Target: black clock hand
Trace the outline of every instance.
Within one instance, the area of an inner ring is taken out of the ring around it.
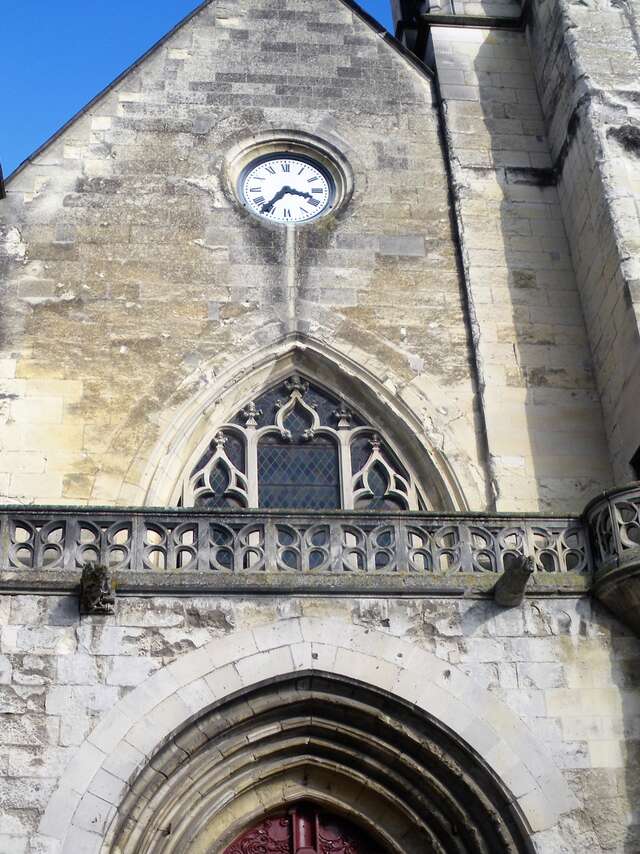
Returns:
[[[310,193],[297,190],[288,186],[283,186],[269,202],[264,203],[261,209],[261,212],[268,213],[272,210],[276,202],[278,201],[288,194],[301,196],[309,199],[313,198]]]
[[[301,196],[305,198],[309,198],[309,199],[313,198],[311,194],[309,192],[296,190],[297,189],[288,188],[288,192],[293,195],[296,195]]]
[[[261,212],[265,213],[269,213],[273,208],[276,202],[283,198],[290,190],[289,186],[284,186],[286,187],[281,188],[270,201],[263,204],[261,208]]]

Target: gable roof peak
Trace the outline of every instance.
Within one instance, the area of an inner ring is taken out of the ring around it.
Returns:
[[[204,0],[181,20],[86,104],[16,167],[12,173],[3,180],[0,171],[0,199],[4,198],[5,186],[47,149],[69,128],[96,105],[102,99],[175,35],[180,30],[205,9],[218,0]],[[376,33],[388,47],[415,68],[421,75],[433,78],[433,72],[416,55],[393,36],[370,14],[354,0],[333,0],[347,8],[365,24]]]

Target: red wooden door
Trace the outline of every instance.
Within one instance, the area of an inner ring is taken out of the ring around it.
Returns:
[[[224,854],[383,854],[381,847],[369,839],[358,829],[343,819],[319,810],[310,805],[292,807],[288,814],[267,817],[247,831],[225,850]]]

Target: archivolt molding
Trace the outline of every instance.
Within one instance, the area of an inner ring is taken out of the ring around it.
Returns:
[[[455,740],[427,725],[402,704],[354,682],[318,674],[267,683],[226,702],[181,730],[152,760],[153,774],[147,768],[140,774],[130,795],[123,801],[106,845],[120,854],[207,854],[219,851],[264,814],[301,800],[310,800],[325,808],[330,805],[380,840],[385,851],[404,854],[529,854],[529,841],[488,774],[482,775],[472,759],[466,769]]]
[[[353,800],[353,817],[365,826],[382,803],[366,808],[357,796],[357,774],[345,772],[349,764],[338,754],[327,767],[290,752],[278,763],[278,745],[287,742],[287,727],[260,719],[261,690],[273,691],[278,682],[299,676],[337,680],[345,684],[352,703],[358,701],[358,690],[388,697],[376,727],[389,724],[397,728],[399,740],[409,731],[393,717],[401,705],[408,715],[422,714],[444,735],[448,734],[471,755],[500,790],[504,808],[533,835],[553,827],[561,814],[578,806],[560,773],[517,716],[511,710],[458,669],[413,644],[380,632],[350,625],[336,619],[294,618],[217,639],[156,672],[115,706],[86,739],[63,776],[41,822],[40,832],[60,854],[77,854],[79,842],[85,852],[156,852],[173,850],[153,847],[111,847],[127,812],[143,834],[146,824],[138,819],[149,806],[153,815],[170,814],[172,807],[152,781],[162,781],[184,760],[186,754],[215,734],[224,736],[231,724],[224,711],[232,708],[247,721],[257,721],[256,738],[271,746],[261,777],[263,784],[257,793],[242,768],[234,792],[243,796],[237,800],[227,791],[228,809],[214,811],[221,823],[210,825],[225,839],[241,829],[242,822],[307,793],[335,808]],[[420,825],[403,810],[394,811],[382,788],[377,791],[384,801],[389,823],[380,822],[391,851],[414,851],[402,834]],[[335,722],[326,734],[315,728],[310,737],[330,745]],[[316,709],[325,710],[320,682],[313,687]],[[326,773],[344,783],[330,794]],[[210,767],[212,786],[217,785],[215,762]],[[360,770],[363,779],[373,772],[371,767]],[[380,731],[364,727],[374,740]],[[179,732],[197,740],[181,742]],[[405,815],[405,831],[397,824]],[[203,813],[203,829],[209,820]]]
[[[206,447],[217,427],[231,418],[235,412],[266,388],[284,379],[293,372],[300,372],[337,392],[343,393],[347,399],[375,422],[382,433],[388,436],[415,471],[419,481],[431,487],[432,510],[463,510],[483,504],[483,488],[466,465],[464,473],[464,487],[443,453],[430,441],[414,407],[410,408],[396,391],[402,383],[382,382],[379,377],[389,377],[388,369],[373,363],[366,354],[341,353],[321,342],[297,336],[280,341],[278,345],[255,351],[242,359],[237,359],[172,415],[164,426],[163,435],[150,457],[141,480],[144,493],[144,504],[148,506],[165,506],[175,504],[179,496],[181,478],[190,460],[196,460]],[[418,392],[414,392],[423,404],[422,409],[432,414],[436,409]],[[448,430],[438,424],[438,431],[447,437],[448,446],[456,448]],[[464,459],[466,455],[456,451],[456,458]]]

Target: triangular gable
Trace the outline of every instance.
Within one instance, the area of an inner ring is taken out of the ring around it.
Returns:
[[[4,194],[4,186],[25,169],[32,161],[43,153],[67,130],[128,76],[165,44],[177,33],[215,0],[205,0],[178,23],[75,114],[30,155],[3,181],[0,171],[0,199]],[[353,0],[335,0],[345,6],[380,37],[385,44],[422,75],[432,77],[432,72],[418,57],[393,36],[374,18]]]

